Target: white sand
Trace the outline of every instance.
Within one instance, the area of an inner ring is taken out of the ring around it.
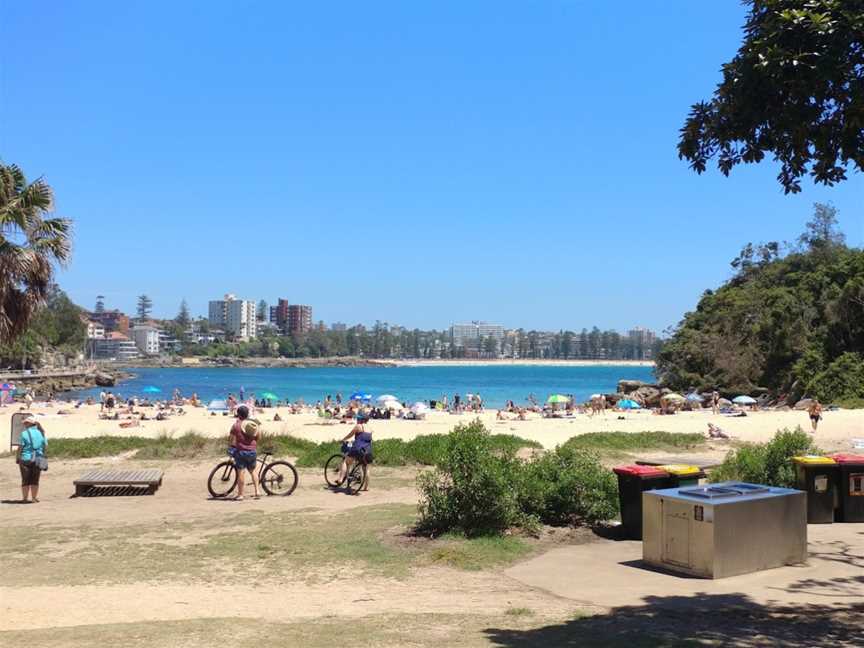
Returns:
[[[779,429],[799,426],[808,430],[810,425],[806,412],[781,411],[750,412],[745,419],[711,415],[710,411],[681,413],[671,416],[661,416],[642,411],[622,413],[611,412],[593,417],[584,414],[562,419],[544,419],[532,413],[527,421],[495,421],[495,410],[488,410],[479,417],[495,433],[511,433],[540,442],[546,447],[551,447],[579,434],[602,431],[665,431],[679,433],[691,432],[706,433],[708,421],[718,424],[735,439],[747,441],[766,441]],[[221,415],[211,416],[203,408],[186,408],[188,413],[165,421],[143,421],[140,427],[122,429],[117,421],[98,420],[99,406],[83,406],[79,409],[69,408],[70,415],[57,415],[58,405],[35,404],[33,409],[45,427],[49,437],[81,438],[100,435],[156,437],[162,434],[180,435],[191,430],[211,437],[226,436],[232,419]],[[269,432],[293,435],[317,441],[334,439],[347,433],[349,427],[341,423],[324,424],[313,414],[290,415],[285,408],[265,410],[257,415],[264,423],[264,429]],[[387,420],[372,420],[370,426],[377,438],[399,438],[407,440],[422,434],[445,433],[458,423],[471,421],[476,415],[455,415],[433,412],[423,421]],[[817,442],[826,449],[852,449],[852,438],[864,437],[864,410],[827,411],[816,435]],[[9,430],[11,414],[18,408],[0,408],[0,430]],[[273,422],[272,417],[278,410],[283,422]]]

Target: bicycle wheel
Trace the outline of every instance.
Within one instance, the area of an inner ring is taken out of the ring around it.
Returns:
[[[366,479],[366,468],[365,464],[355,462],[350,469],[345,481],[345,489],[348,494],[355,495],[360,491],[364,484]]]
[[[294,492],[298,482],[298,477],[297,472],[293,465],[285,461],[276,461],[269,464],[262,474],[260,482],[265,492],[269,495],[287,496]]]
[[[217,498],[221,498],[226,497],[235,489],[237,480],[237,471],[232,461],[224,461],[216,466],[211,472],[208,481],[208,489],[212,497]]]
[[[339,471],[344,457],[340,454],[335,454],[326,461],[324,472],[325,482],[332,488],[338,488],[344,480],[339,480]]]

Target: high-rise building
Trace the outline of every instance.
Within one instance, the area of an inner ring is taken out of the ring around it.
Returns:
[[[287,299],[279,298],[276,308],[276,316],[275,323],[283,333],[288,333],[289,307],[289,303]]]
[[[345,323],[339,322],[335,322],[331,324],[331,330],[334,331],[338,331],[343,332],[347,330],[347,326]]]
[[[651,346],[656,340],[656,334],[649,329],[641,327],[636,327],[628,331],[628,336],[632,341],[645,346]]]
[[[239,340],[246,340],[257,337],[257,310],[255,302],[250,300],[239,300],[232,294],[226,294],[223,300],[210,301],[208,316],[210,327],[221,329],[227,334]]]
[[[471,354],[480,354],[486,352],[484,342],[491,337],[495,342],[496,353],[500,353],[505,333],[503,326],[482,321],[473,321],[470,323],[452,324],[450,328],[451,343],[454,348],[460,348]]]
[[[305,305],[292,304],[287,307],[288,320],[287,323],[287,332],[290,334],[296,334],[307,333],[312,330],[312,310],[311,306]]]

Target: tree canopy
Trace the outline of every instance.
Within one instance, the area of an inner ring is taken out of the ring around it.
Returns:
[[[847,179],[847,169],[864,170],[864,0],[744,0],[750,7],[744,30],[744,40],[736,56],[722,67],[722,80],[710,101],[695,103],[681,132],[678,151],[699,174],[705,171],[708,161],[716,157],[719,170],[726,175],[738,164],[760,162],[768,152],[782,165],[777,178],[787,194],[801,191],[800,179],[808,174],[818,183],[831,185]]]
[[[54,273],[54,264],[64,264],[69,260],[71,251],[71,223],[65,219],[45,217],[53,209],[54,201],[52,188],[41,178],[29,184],[22,170],[18,166],[0,163],[0,344],[10,342],[23,333],[38,309],[49,295]]]
[[[864,398],[864,381],[854,378],[864,374],[864,251],[847,247],[833,224],[833,207],[817,204],[815,214],[798,246],[785,256],[752,254],[760,248],[779,249],[779,244],[748,245],[732,264],[737,273],[716,291],[707,290],[693,312],[688,312],[657,357],[657,372],[663,383],[673,388],[707,390],[717,388],[728,395],[766,390],[794,401],[805,395],[827,400]]]

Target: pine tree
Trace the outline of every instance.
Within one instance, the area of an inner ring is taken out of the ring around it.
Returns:
[[[143,321],[148,319],[152,311],[152,300],[145,294],[143,294],[138,297],[137,306],[137,314],[139,320]]]

